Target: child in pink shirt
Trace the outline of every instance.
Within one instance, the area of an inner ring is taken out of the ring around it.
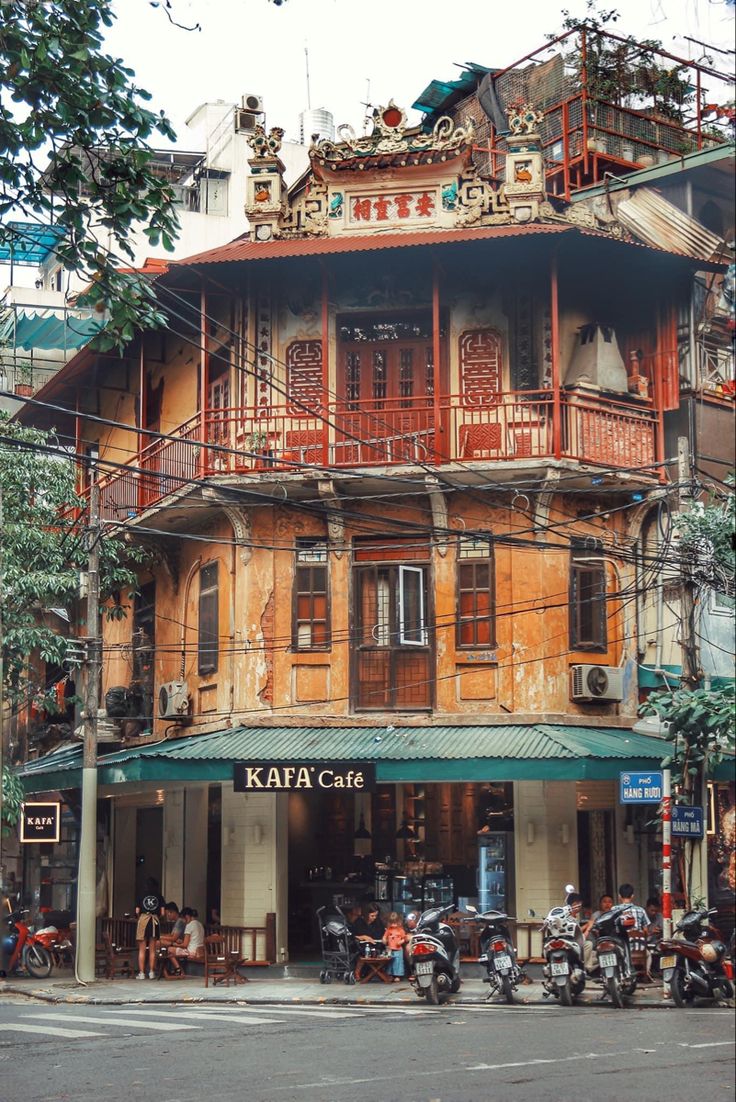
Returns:
[[[410,937],[404,926],[402,917],[396,912],[391,912],[388,917],[384,938],[384,942],[392,957],[387,969],[388,973],[392,975],[395,983],[399,983],[405,975],[404,945]]]

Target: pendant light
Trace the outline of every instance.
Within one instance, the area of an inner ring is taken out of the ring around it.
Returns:
[[[354,840],[370,840],[372,837],[371,833],[366,827],[363,813],[361,812],[359,824],[354,833]]]
[[[416,839],[416,833],[413,827],[406,818],[404,818],[399,829],[397,831],[395,836],[397,839],[408,840],[412,840]]]

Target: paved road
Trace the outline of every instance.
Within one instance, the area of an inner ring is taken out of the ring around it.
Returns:
[[[0,1002],[0,1102],[128,1102],[155,1097],[158,1102],[379,1102],[502,1102],[592,1098],[596,1102],[632,1097],[657,1102],[726,1102],[733,1099],[733,1016],[707,1009],[688,1011],[485,1007],[357,1007],[273,1005],[77,1006]]]

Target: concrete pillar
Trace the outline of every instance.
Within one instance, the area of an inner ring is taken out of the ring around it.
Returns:
[[[277,915],[276,947],[279,960],[287,960],[288,882],[288,794],[234,793],[231,783],[222,783],[222,860],[221,915],[224,924],[264,926],[266,913],[273,912]]]
[[[538,917],[543,917],[552,906],[563,903],[566,883],[577,884],[578,868],[575,783],[562,781],[536,781],[532,782],[514,782],[514,795],[516,906],[515,915],[523,922],[531,908]]]
[[[121,806],[113,800],[113,871],[112,916],[121,916],[126,913],[133,913],[137,901],[135,897],[135,870],[136,818],[137,809],[133,807]]]
[[[206,922],[207,886],[208,830],[208,785],[201,785],[184,788],[184,821],[183,898],[185,905],[197,909],[201,922]]]
[[[173,900],[181,907],[189,902],[184,900],[184,864],[185,842],[184,789],[166,789],[164,805],[162,891],[166,900]]]

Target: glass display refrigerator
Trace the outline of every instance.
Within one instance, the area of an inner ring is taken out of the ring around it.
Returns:
[[[421,911],[434,907],[443,907],[454,903],[454,883],[452,877],[440,874],[428,875],[406,875],[398,872],[388,873],[380,872],[376,874],[375,887],[377,901],[402,915],[415,911]]]
[[[478,835],[478,869],[477,873],[478,905],[479,911],[498,910],[513,916],[515,903],[513,837],[513,832],[483,832]]]

